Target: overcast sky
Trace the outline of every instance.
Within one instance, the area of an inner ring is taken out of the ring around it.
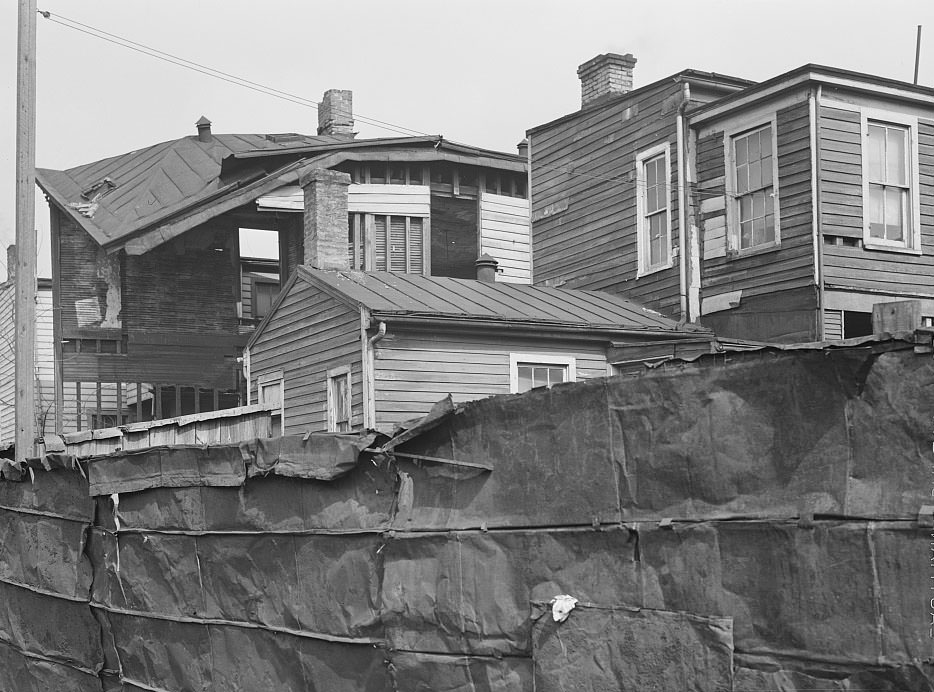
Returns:
[[[38,0],[40,9],[258,83],[317,101],[327,88],[352,89],[356,114],[481,147],[513,151],[526,130],[579,108],[577,65],[602,52],[632,53],[638,60],[634,79],[636,88],[688,67],[761,81],[809,62],[908,81],[913,77],[917,24],[924,25],[919,82],[934,87],[934,1],[827,0],[668,0],[478,0],[468,3],[416,0],[375,1],[246,0]],[[193,124],[202,114],[212,120],[214,132],[315,132],[318,117],[313,109],[270,97],[148,57],[38,17],[37,166],[64,169],[196,132]],[[17,2],[0,2],[0,81],[4,106],[0,113],[0,241],[4,246],[14,239],[16,48]],[[40,273],[48,274],[48,211],[43,199],[37,206],[40,245]],[[357,122],[358,137],[393,136],[397,133]]]

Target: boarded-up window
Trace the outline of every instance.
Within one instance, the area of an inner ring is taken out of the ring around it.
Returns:
[[[328,398],[327,402],[328,412],[328,430],[332,432],[350,432],[352,425],[352,407],[350,373],[350,366],[343,366],[328,371]]]
[[[263,281],[254,279],[252,289],[252,317],[258,319],[265,317],[269,312],[279,292],[279,286],[277,282]]]
[[[357,213],[350,213],[348,227],[348,254],[350,266],[354,270],[373,271],[389,271],[403,273],[426,274],[425,238],[428,227],[427,219],[421,217]]]

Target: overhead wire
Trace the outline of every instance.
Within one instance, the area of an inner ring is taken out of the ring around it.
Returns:
[[[98,28],[68,17],[45,10],[36,10],[44,18],[59,25],[113,44],[213,78],[291,103],[317,110],[320,105],[313,100],[223,71],[173,54]],[[630,172],[611,177],[571,170],[576,165],[573,161],[563,165],[536,163],[535,168],[554,171],[575,177],[609,183],[630,185],[638,189],[647,187],[647,183],[634,179]],[[439,137],[439,142],[444,139],[439,135],[434,135],[383,120],[354,113],[354,119],[365,124],[406,136]],[[705,189],[692,182],[689,187],[700,194],[726,194],[724,190]],[[669,181],[659,183],[670,192],[675,186]]]
[[[37,10],[42,16],[52,22],[79,32],[202,74],[209,76],[302,106],[318,109],[318,103],[304,97],[256,82],[219,70],[97,28],[67,17],[44,10]],[[355,113],[354,118],[363,123],[409,136],[436,136],[418,130],[361,115]]]

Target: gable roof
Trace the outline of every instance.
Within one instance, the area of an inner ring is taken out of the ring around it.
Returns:
[[[437,323],[509,328],[522,327],[581,332],[630,333],[671,338],[714,337],[709,329],[693,325],[683,325],[641,305],[617,296],[597,291],[563,289],[510,283],[490,283],[474,280],[384,272],[328,271],[299,266],[280,295],[280,301],[296,281],[304,281],[348,304],[365,308],[373,320],[394,322],[431,320]],[[258,339],[278,308],[278,301],[248,342],[247,349]]]
[[[517,155],[488,151],[444,141],[437,137],[389,138],[353,141],[345,136],[292,136],[281,138],[257,134],[235,135],[216,134],[206,143],[193,135],[62,171],[37,168],[36,182],[53,201],[101,245],[111,251],[125,246],[130,254],[139,254],[269,190],[297,180],[300,167],[311,162],[326,168],[348,160],[368,160],[372,158],[414,160],[418,154],[425,160],[468,160],[474,164],[523,171],[525,164]],[[152,236],[130,248],[126,246],[145,233]]]

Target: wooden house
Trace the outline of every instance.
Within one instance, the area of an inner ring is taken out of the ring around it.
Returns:
[[[450,394],[456,402],[622,372],[654,360],[713,351],[713,335],[705,329],[682,325],[624,299],[609,294],[492,282],[491,272],[485,281],[382,272],[324,271],[299,267],[288,281],[271,312],[253,334],[243,354],[252,402],[280,404],[284,432],[372,430],[390,432],[397,424],[428,413],[434,403]]]
[[[629,92],[625,81],[570,116],[530,131],[534,282],[599,289],[638,299],[668,315],[708,325],[721,337],[786,342],[856,337],[872,333],[872,312],[883,304],[911,300],[918,321],[934,317],[934,89],[831,68],[808,65],[759,84],[689,71]],[[618,63],[627,56],[600,56],[597,63]],[[628,85],[634,60],[628,58]]]
[[[36,180],[50,202],[58,432],[80,430],[103,418],[116,424],[186,415],[242,405],[246,399],[240,359],[243,345],[278,291],[278,279],[303,264],[325,268],[344,266],[441,276],[473,276],[478,255],[489,252],[501,262],[503,281],[530,282],[527,161],[517,154],[486,151],[426,136],[357,140],[353,132],[352,95],[349,91],[329,90],[320,105],[318,134],[225,135],[212,133],[208,119],[198,120],[196,134],[62,171],[38,169]],[[273,231],[279,259],[276,269],[241,258],[240,229]],[[321,241],[321,225],[329,225],[327,242]]]

